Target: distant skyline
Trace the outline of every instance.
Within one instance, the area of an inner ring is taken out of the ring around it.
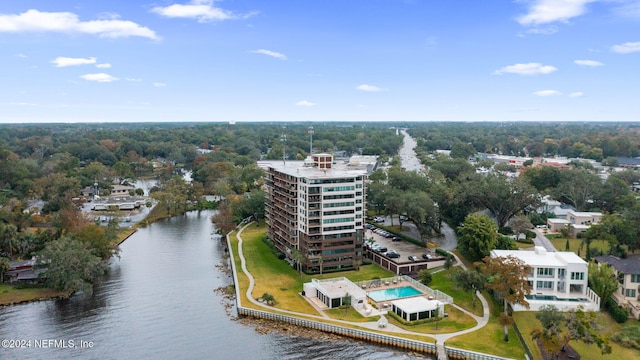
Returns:
[[[22,0],[0,2],[0,123],[67,122],[113,122],[380,121],[640,121],[640,0],[476,0],[472,1],[408,0],[329,0],[285,1],[225,0],[114,0],[110,1]]]

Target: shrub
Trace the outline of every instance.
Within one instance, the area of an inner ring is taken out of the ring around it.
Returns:
[[[611,300],[608,303],[608,305],[609,311],[614,320],[619,323],[623,323],[627,321],[629,316],[628,310],[621,307]]]
[[[499,228],[498,232],[503,235],[509,235],[513,234],[513,230],[509,227],[503,227]]]
[[[536,233],[530,230],[526,230],[525,233],[524,231],[526,239],[534,239],[536,237]]]
[[[446,258],[453,257],[450,253],[445,250],[440,248],[436,248],[435,252],[440,255],[445,257]]]

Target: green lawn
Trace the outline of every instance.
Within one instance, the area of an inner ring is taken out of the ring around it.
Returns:
[[[640,359],[640,351],[632,349],[625,348],[611,341],[612,353],[608,355],[602,355],[600,351],[595,344],[589,345],[577,341],[573,341],[569,343],[580,355],[582,360],[611,359]],[[535,317],[536,312],[524,311],[514,313],[514,317],[525,341],[536,359],[540,359],[541,357],[539,349],[530,336],[532,330],[540,327],[540,323]],[[622,325],[615,322],[607,312],[599,312],[597,321],[602,327],[602,335],[610,336],[621,330]],[[635,321],[631,319],[628,321]]]
[[[484,292],[483,294],[488,300],[491,310],[491,316],[487,325],[481,329],[468,334],[463,335],[452,338],[446,342],[447,346],[470,350],[515,359],[523,359],[525,354],[524,348],[517,336],[513,327],[509,327],[509,342],[503,342],[504,334],[503,327],[498,323],[497,319],[500,309],[492,300],[488,293]]]
[[[389,323],[409,331],[416,332],[439,334],[440,333],[450,333],[471,328],[478,323],[468,315],[456,308],[449,305],[445,305],[445,312],[449,316],[445,318],[441,318],[438,322],[430,322],[413,325],[405,325],[391,316],[387,316]]]
[[[609,249],[609,245],[607,241],[601,240],[593,240],[590,245],[591,249],[598,249],[606,254]],[[567,238],[555,237],[550,240],[554,247],[559,251],[566,251],[566,244]],[[573,252],[577,254],[583,239],[569,238],[569,251]],[[580,251],[579,255],[584,258],[586,254],[586,248],[584,248]]]
[[[346,321],[355,322],[375,322],[379,320],[381,316],[376,316],[364,317],[356,310],[350,306],[349,307],[334,309],[325,310],[324,312],[332,318]]]
[[[456,287],[454,283],[450,279],[450,274],[454,271],[458,271],[462,268],[456,267],[450,269],[437,272],[432,275],[432,282],[429,286],[430,288],[441,291],[454,298],[454,303],[468,311],[476,315],[481,316],[483,315],[483,310],[482,305],[479,299],[476,299],[475,308],[472,304],[472,292],[466,292]]]
[[[23,302],[37,300],[42,300],[50,298],[68,296],[69,293],[64,291],[59,291],[48,288],[41,287],[23,288],[15,288],[9,285],[0,283],[0,305],[6,305]]]

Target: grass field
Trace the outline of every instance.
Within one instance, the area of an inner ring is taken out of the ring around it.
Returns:
[[[503,342],[504,333],[502,325],[498,323],[497,319],[500,309],[492,299],[488,293],[484,292],[483,294],[490,304],[491,314],[488,324],[483,328],[471,333],[455,337],[447,341],[446,345],[458,348],[476,351],[514,359],[524,359],[525,351],[517,336],[513,327],[509,327],[509,342]]]
[[[577,254],[584,258],[586,254],[586,248],[582,248],[581,252],[579,249],[583,239],[569,238],[569,251],[573,252]],[[609,245],[607,241],[601,240],[593,240],[590,245],[591,249],[597,249],[601,251],[606,254],[609,249]],[[559,251],[566,251],[566,246],[567,238],[555,237],[550,240],[554,247]]]
[[[483,309],[480,300],[476,299],[475,307],[473,306],[472,293],[470,292],[466,292],[457,288],[454,283],[450,279],[450,274],[454,271],[459,271],[459,267],[449,269],[437,272],[432,275],[432,283],[428,286],[434,289],[439,290],[454,298],[455,304],[476,315],[481,316],[483,315]]]
[[[58,297],[65,297],[69,295],[69,292],[55,290],[48,288],[42,288],[38,287],[34,288],[15,288],[6,284],[0,284],[0,305],[6,305],[23,302],[38,300],[43,300]]]

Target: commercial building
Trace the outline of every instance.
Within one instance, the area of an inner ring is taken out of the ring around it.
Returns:
[[[278,250],[283,253],[292,264],[298,261],[302,271],[310,273],[357,268],[362,262],[364,234],[366,193],[366,182],[368,174],[375,168],[375,161],[346,161],[336,162],[331,154],[315,154],[302,161],[261,161],[257,164],[267,172],[266,180],[267,196],[265,206],[265,218],[269,227],[268,236]]]

